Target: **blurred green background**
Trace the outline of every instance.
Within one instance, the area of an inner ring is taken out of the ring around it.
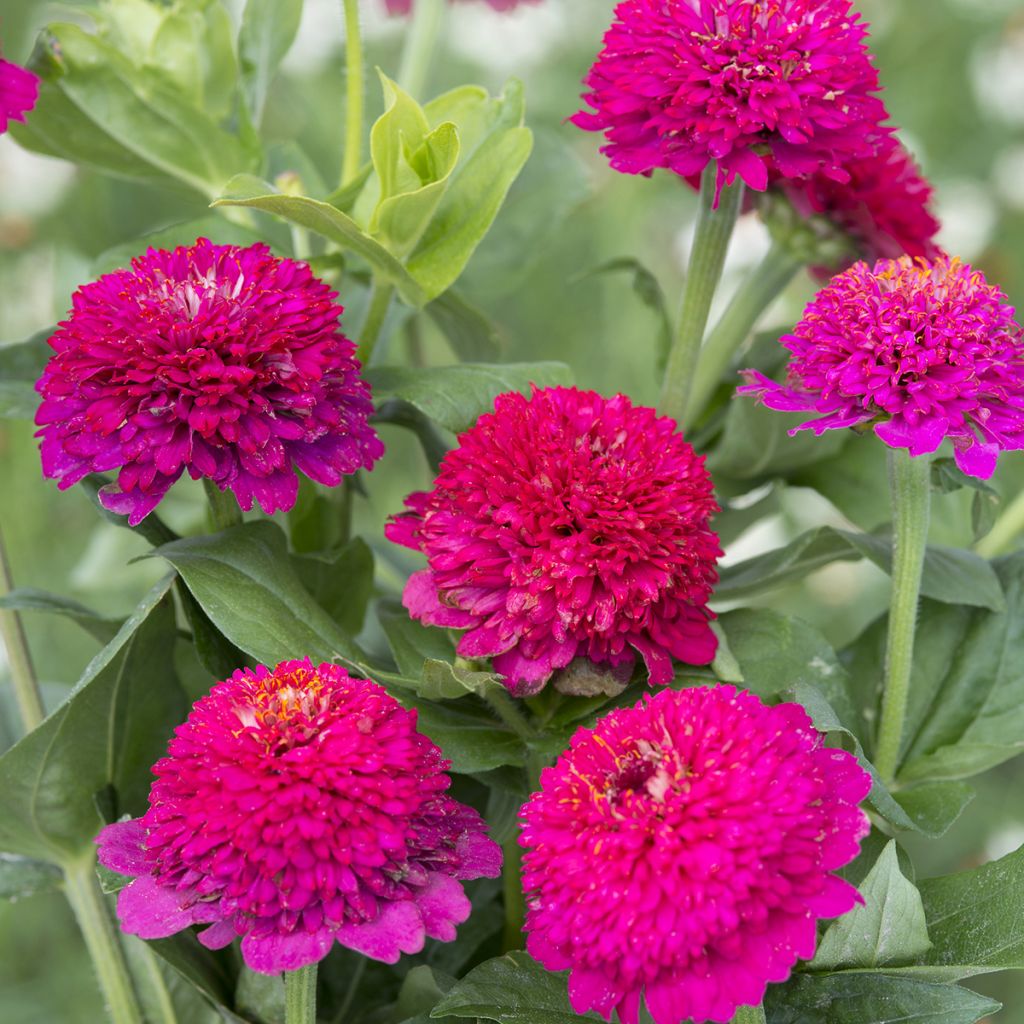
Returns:
[[[472,80],[498,91],[509,74],[525,81],[529,122],[538,136],[535,153],[498,223],[462,281],[462,289],[499,324],[507,360],[558,359],[571,363],[580,384],[608,392],[622,389],[644,404],[655,401],[658,320],[636,297],[628,275],[589,273],[611,259],[636,257],[655,273],[673,308],[677,301],[695,204],[689,189],[667,176],[628,178],[609,171],[593,138],[566,124],[611,13],[612,0],[546,0],[506,16],[468,0],[451,9],[430,92]],[[1024,6],[1020,0],[862,0],[892,115],[936,186],[945,246],[983,269],[1017,304],[1024,303]],[[0,137],[0,341],[16,341],[61,319],[76,285],[90,278],[101,255],[146,233],[204,215],[201,200],[111,179],[26,153]],[[63,494],[41,478],[30,424],[0,425],[0,519],[18,584],[61,592],[109,614],[125,614],[163,568],[151,562],[129,563],[145,549],[138,537],[101,522],[82,493]],[[95,1024],[103,1014],[71,917],[58,893],[0,907],[0,1019],[6,1024]],[[298,140],[327,182],[338,176],[344,97],[340,0],[307,0],[303,29],[270,98],[266,127],[271,138]],[[1023,762],[1014,762],[976,781],[980,795],[950,834],[938,842],[910,844],[922,875],[956,869],[1002,855],[1024,843]],[[886,585],[879,572],[842,562],[771,602],[817,622],[837,645],[851,639],[883,606]],[[69,621],[33,616],[26,623],[37,669],[53,701],[77,678],[96,646]],[[775,545],[809,525],[843,520],[822,498],[795,487],[784,494],[780,511],[732,547],[729,558]],[[376,536],[405,493],[427,483],[426,467],[405,436],[388,432],[389,456],[407,471],[391,474],[359,511],[362,532]],[[24,61],[42,24],[77,14],[74,4],[0,0],[0,29],[6,57]],[[370,64],[394,72],[405,22],[383,16],[383,0],[364,0]],[[750,216],[741,223],[729,262],[727,286],[761,257],[767,243],[760,225]],[[196,528],[203,514],[199,489],[183,482],[167,501],[167,518],[179,529]],[[1006,1023],[1024,1022],[1024,980],[983,978],[976,987],[1004,1001]],[[813,286],[802,278],[766,320],[764,326],[791,326]],[[18,735],[5,686],[0,745]],[[443,359],[443,344],[428,337],[428,351]]]

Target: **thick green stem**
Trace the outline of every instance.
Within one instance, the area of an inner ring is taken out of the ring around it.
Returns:
[[[681,311],[674,341],[667,364],[660,402],[660,412],[681,422],[686,415],[695,372],[713,299],[720,280],[730,239],[741,207],[743,186],[739,181],[722,189],[717,209],[715,205],[718,167],[714,161],[705,169],[701,182],[699,215],[686,280]]]
[[[241,510],[235,497],[231,491],[221,491],[210,479],[204,478],[204,488],[208,503],[209,518],[212,528],[217,532],[241,524],[243,520]]]
[[[345,28],[346,66],[346,115],[345,138],[341,183],[343,187],[355,179],[358,175],[361,165],[364,113],[364,60],[359,10],[359,0],[343,0]]]
[[[65,868],[65,891],[89,951],[110,1016],[111,1024],[142,1024],[143,1020],[124,955],[96,876],[92,858],[85,858],[79,863]]]
[[[994,558],[1009,551],[1024,532],[1024,491],[1022,491],[1006,508],[996,521],[991,531],[974,545],[976,552],[984,558]]]
[[[414,0],[414,8],[403,51],[398,80],[400,86],[415,99],[421,99],[423,91],[428,82],[431,63],[437,48],[444,17],[446,0]]]
[[[285,1024],[316,1024],[316,1005],[317,963],[292,971],[285,972]]]
[[[371,292],[369,308],[361,331],[357,356],[363,366],[368,365],[384,324],[395,290],[393,285],[374,281]]]
[[[46,715],[29,649],[19,614],[14,609],[0,609],[0,630],[8,657],[12,685],[25,731],[31,733],[42,721]],[[13,581],[3,537],[0,532],[0,596],[5,596],[13,590]]]
[[[875,759],[875,765],[884,782],[892,783],[898,767],[910,690],[915,635],[921,582],[927,543],[931,496],[930,459],[924,456],[912,457],[906,449],[892,449],[889,454],[889,471],[893,524],[893,542],[892,591],[885,668],[885,683]]]
[[[508,692],[498,684],[485,686],[480,692],[483,699],[487,702],[498,717],[520,738],[528,742],[535,737],[535,732],[530,722],[520,709],[515,699],[509,696]]]
[[[760,1006],[746,1006],[739,1008],[731,1023],[732,1024],[765,1024],[766,1020],[764,1009]]]
[[[710,333],[700,352],[689,404],[690,421],[696,421],[705,409],[736,353],[748,337],[760,318],[791,282],[802,266],[802,261],[783,245],[776,241],[762,262],[740,286],[723,315]]]

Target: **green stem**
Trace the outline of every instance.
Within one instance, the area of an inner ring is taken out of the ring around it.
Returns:
[[[702,175],[698,219],[675,339],[669,355],[661,396],[660,411],[682,423],[686,414],[693,380],[713,299],[720,280],[730,239],[741,208],[743,185],[739,181],[722,189],[718,208],[714,208],[718,168],[716,162],[710,162]]]
[[[346,115],[345,138],[341,184],[344,187],[357,177],[361,166],[364,111],[364,59],[358,0],[343,0],[345,28],[346,64]]]
[[[285,972],[285,1024],[316,1024],[316,1002],[317,964],[315,963],[294,971]]]
[[[535,738],[535,732],[528,719],[518,707],[516,702],[500,684],[484,686],[479,693],[503,723],[507,725],[518,737],[528,742]]]
[[[45,711],[20,615],[14,609],[0,609],[0,630],[8,657],[12,685],[25,731],[30,733],[45,719]],[[13,580],[2,534],[0,532],[0,596],[5,596],[13,590]]]
[[[139,1007],[123,952],[96,877],[92,858],[85,858],[81,862],[65,868],[65,891],[89,951],[107,1006],[112,1024],[142,1024],[143,1016]]]
[[[368,365],[384,324],[395,290],[393,285],[385,284],[375,280],[372,287],[369,308],[360,335],[360,341],[357,355],[360,362],[364,367]]]
[[[892,591],[885,668],[885,683],[875,759],[875,765],[884,782],[890,783],[894,780],[898,766],[909,696],[915,635],[921,582],[927,543],[931,495],[930,458],[921,456],[912,458],[906,449],[892,449],[889,453],[889,471],[893,524],[893,544]]]
[[[991,531],[977,542],[975,549],[978,554],[985,558],[994,558],[1009,551],[1024,531],[1024,491],[1022,491],[1006,508],[996,521]]]
[[[766,1017],[763,1007],[759,1006],[745,1006],[739,1008],[736,1014],[732,1020],[731,1024],[766,1024]]]
[[[791,282],[804,263],[785,246],[775,242],[762,262],[740,286],[723,315],[710,333],[700,353],[690,397],[689,416],[691,421],[697,421],[729,367],[731,361],[760,318]]]
[[[209,478],[204,478],[204,488],[208,503],[210,524],[215,531],[220,531],[241,524],[243,520],[241,510],[235,497],[231,491],[221,491]]]
[[[415,99],[420,99],[428,80],[432,59],[437,49],[444,17],[446,0],[414,0],[414,8],[403,51],[398,80],[399,85]]]
[[[522,881],[522,850],[518,843],[518,829],[516,834],[503,845],[503,866],[502,871],[505,917],[502,952],[524,949],[523,932],[526,912]]]

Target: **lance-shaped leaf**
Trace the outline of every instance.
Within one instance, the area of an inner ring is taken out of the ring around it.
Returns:
[[[269,89],[278,67],[294,41],[299,30],[304,0],[247,0],[238,37],[239,60],[246,97],[253,123],[260,124]]]

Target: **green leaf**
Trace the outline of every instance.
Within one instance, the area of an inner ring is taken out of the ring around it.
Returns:
[[[927,783],[905,790],[897,791],[893,796],[922,833],[934,838],[943,836],[960,816],[963,811],[976,795],[974,788],[966,783],[953,781]]]
[[[255,972],[243,965],[239,972],[235,997],[235,1003],[240,1011],[261,1024],[285,1024],[286,1016],[286,1007],[283,975],[268,975]]]
[[[59,890],[62,885],[62,872],[55,866],[47,862],[0,852],[0,900],[12,902],[35,895]]]
[[[108,643],[116,634],[121,626],[121,621],[107,618],[75,601],[32,588],[18,588],[0,598],[0,607],[20,611],[37,611],[63,615],[71,619],[102,644]]]
[[[121,934],[119,938],[124,949],[129,968],[144,1016],[147,1021],[159,1021],[168,1024],[217,1024],[224,1019],[191,980],[162,957],[150,944],[130,935]]]
[[[448,632],[442,629],[426,626],[411,618],[404,606],[398,600],[381,600],[377,606],[377,618],[384,631],[400,673],[412,680],[419,679],[427,659],[438,660],[453,660],[455,656],[455,647]],[[452,696],[463,696],[467,691],[463,691]]]
[[[768,1024],[910,1024],[972,1024],[1000,1010],[1000,1004],[963,988],[874,973],[821,975],[798,974],[788,984],[768,987],[765,1004]]]
[[[41,376],[52,351],[46,342],[54,331],[49,328],[34,334],[24,341],[0,346],[0,418],[33,420],[40,403],[40,398],[35,389],[35,383]]]
[[[249,176],[239,176],[229,182],[223,195],[213,203],[213,207],[236,206],[252,208],[276,215],[289,222],[313,231],[365,260],[379,279],[395,285],[404,300],[415,307],[423,306],[429,298],[414,278],[388,250],[368,234],[349,216],[327,203],[305,197],[264,193],[268,186]]]
[[[414,99],[378,69],[378,73],[384,96],[385,110],[371,128],[370,137],[371,160],[379,182],[379,199],[381,204],[392,197],[418,189],[424,180],[405,155],[420,148],[432,128],[424,111]]]
[[[475,968],[464,978],[456,983],[434,1009],[431,1016],[435,1018],[444,1016],[482,1018],[505,1024],[574,1024],[581,1019],[600,1020],[594,1012],[578,1015],[573,1011],[569,1002],[565,975],[549,973],[525,952],[516,951],[488,961]]]
[[[533,384],[541,387],[572,384],[571,370],[564,364],[555,361],[529,364],[468,364],[421,369],[381,366],[368,368],[365,373],[377,402],[398,399],[412,406],[433,422],[454,433],[461,433],[474,425],[481,415],[493,410],[495,397],[515,390],[525,394]]]
[[[497,327],[483,312],[469,302],[452,287],[426,306],[425,310],[448,340],[457,358],[466,361],[480,361],[493,359],[499,354],[501,346]]]
[[[178,591],[185,617],[192,632],[192,641],[198,661],[214,680],[225,680],[236,670],[245,666],[246,658],[243,652],[226,638],[221,633],[211,621],[201,606],[184,584],[178,580]]]
[[[450,701],[442,705],[401,692],[391,692],[404,705],[416,709],[418,713],[418,727],[440,747],[452,765],[452,771],[464,774],[476,774],[508,765],[523,765],[526,753],[522,741],[510,731],[499,724],[476,700]]]
[[[374,559],[371,550],[361,538],[355,538],[337,551],[293,556],[293,563],[304,586],[324,610],[328,612],[348,635],[355,636],[362,630],[368,604],[373,592],[374,582]]]
[[[810,573],[833,562],[866,558],[887,572],[891,572],[891,542],[889,538],[822,527],[807,532],[786,546],[723,569],[716,596],[719,600],[737,600],[800,581]],[[922,588],[922,595],[941,601],[999,610],[1006,606],[998,576],[990,564],[971,552],[930,545],[926,554]]]
[[[923,601],[920,608],[911,689],[898,775],[902,783],[968,778],[1005,761],[1024,751],[1024,577],[1024,553],[995,563],[1008,607],[1002,612]],[[884,661],[887,624],[884,617],[872,624],[844,655],[858,703],[866,719],[877,715]]]
[[[238,47],[243,85],[253,122],[260,123],[270,86],[277,69],[294,42],[299,29],[303,7],[303,0],[247,0],[238,37]]]
[[[917,888],[902,873],[899,866],[895,841],[890,841],[859,888],[864,901],[830,926],[820,942],[816,956],[810,965],[810,970],[822,970],[852,968],[872,968],[910,962],[927,952],[930,947],[923,906]]]
[[[92,661],[66,701],[37,728],[0,758],[0,774],[5,781],[0,793],[0,849],[58,863],[92,853],[92,839],[105,823],[100,817],[93,795],[112,785],[125,810],[142,810],[149,787],[149,767],[161,754],[173,727],[185,717],[185,700],[174,674],[172,655],[175,633],[173,606],[167,594],[173,579],[170,575],[154,587],[108,645]]]
[[[431,299],[443,293],[459,276],[496,217],[510,188],[529,157],[532,147],[532,134],[523,124],[522,85],[514,80],[507,84],[505,92],[492,109],[490,125],[474,148],[472,138],[467,138],[456,119],[464,157],[458,164],[435,215],[407,264],[410,272]],[[438,109],[427,107],[428,116],[434,117]]]
[[[168,938],[147,941],[146,946],[165,962],[217,1007],[224,1020],[230,1024],[246,1024],[244,1019],[231,1012],[235,982],[230,956],[225,953],[214,953],[200,944],[193,931],[187,930]],[[191,1018],[185,1016],[180,1024],[191,1024]]]
[[[303,586],[287,552],[285,536],[275,524],[260,520],[210,535],[184,539],[161,546],[152,553],[168,560],[181,576],[189,590],[222,634],[261,664],[272,667],[283,660],[307,656],[315,660],[330,661],[340,658],[355,662],[362,654],[348,635],[313,598]]]

